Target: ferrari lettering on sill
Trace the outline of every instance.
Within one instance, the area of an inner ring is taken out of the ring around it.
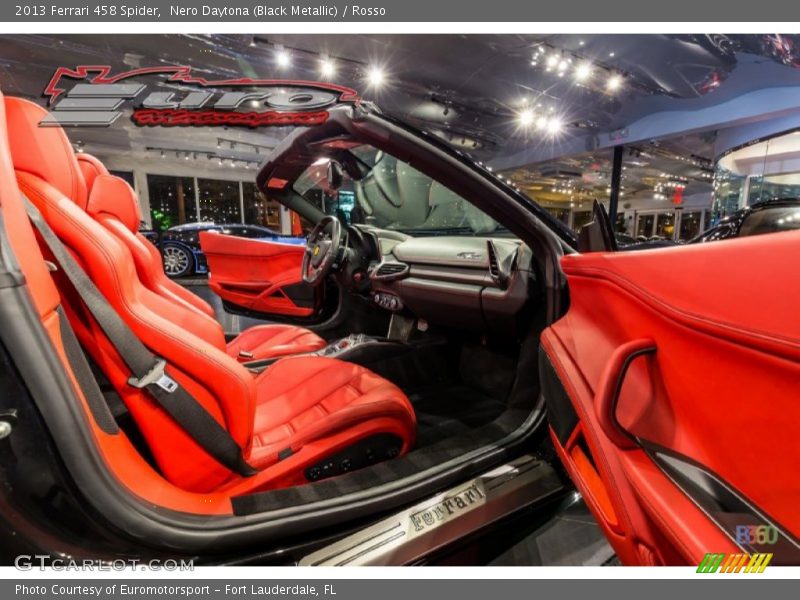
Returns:
[[[421,532],[439,523],[444,522],[462,513],[469,511],[485,502],[485,495],[478,485],[474,484],[467,488],[436,503],[410,515],[410,521],[415,533]]]

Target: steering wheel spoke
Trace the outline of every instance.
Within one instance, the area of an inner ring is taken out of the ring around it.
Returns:
[[[335,216],[324,216],[312,231],[308,238],[303,256],[302,269],[302,277],[305,282],[312,285],[320,285],[325,278],[329,274],[342,245],[343,239],[341,223]]]

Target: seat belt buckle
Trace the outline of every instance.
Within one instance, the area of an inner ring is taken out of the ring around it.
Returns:
[[[238,354],[238,358],[250,360],[254,358],[254,354],[250,352],[244,350],[240,350]]]
[[[139,389],[143,389],[151,385],[156,385],[168,393],[173,393],[178,387],[178,383],[165,373],[166,361],[163,359],[158,359],[157,361],[147,374],[141,378],[131,377],[128,380],[128,384]]]

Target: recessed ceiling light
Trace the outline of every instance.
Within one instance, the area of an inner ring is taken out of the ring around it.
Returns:
[[[336,67],[333,61],[327,58],[322,58],[320,65],[320,72],[323,77],[329,78],[334,76],[336,71]]]
[[[530,126],[534,123],[534,114],[532,110],[527,109],[522,111],[518,115],[518,121],[521,126],[526,128]]]
[[[588,61],[578,65],[575,70],[575,77],[576,81],[584,81],[588,79],[591,75],[592,71],[592,65]]]
[[[563,123],[560,118],[556,117],[552,117],[547,124],[547,130],[551,135],[555,135],[561,132],[563,128]]]
[[[290,66],[291,62],[291,57],[288,51],[284,49],[278,49],[276,56],[276,62],[280,68],[286,68]]]
[[[385,75],[384,70],[377,66],[373,66],[369,68],[367,75],[367,81],[370,86],[379,87],[384,83],[385,79]]]
[[[622,85],[623,81],[621,76],[616,74],[612,74],[608,80],[607,85],[607,89],[613,92],[618,90]]]

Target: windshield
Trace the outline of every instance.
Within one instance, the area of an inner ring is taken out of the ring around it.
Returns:
[[[295,182],[295,190],[322,211],[350,224],[367,224],[383,229],[395,230],[416,235],[486,235],[507,231],[490,217],[448,188],[395,157],[368,145],[361,145],[347,150],[348,171],[359,173],[355,178],[345,173],[339,192],[329,189],[327,177],[328,159],[322,159],[310,166]]]

